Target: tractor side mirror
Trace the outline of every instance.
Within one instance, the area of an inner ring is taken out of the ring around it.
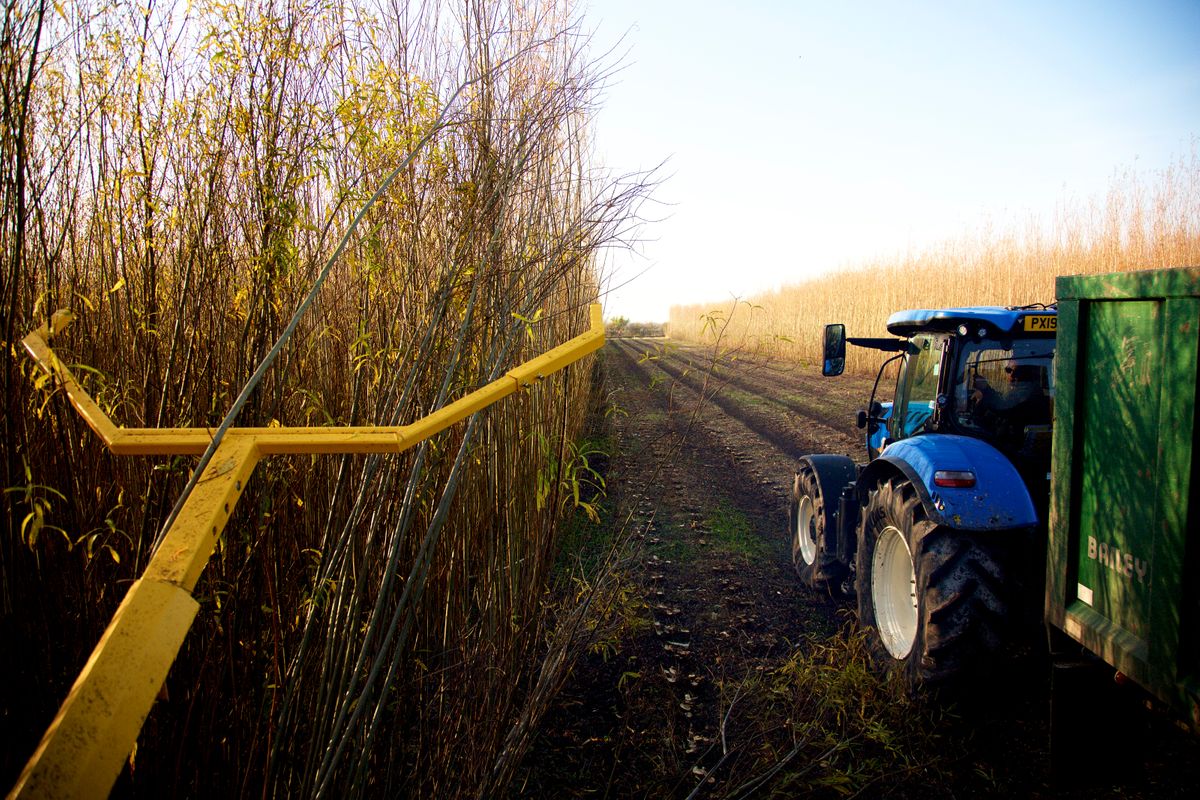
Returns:
[[[822,376],[837,376],[843,373],[845,365],[846,333],[844,324],[837,323],[826,325],[824,335],[823,360]]]

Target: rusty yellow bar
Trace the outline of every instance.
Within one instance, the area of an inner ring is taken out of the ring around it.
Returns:
[[[590,308],[590,326],[588,331],[508,372],[504,376],[414,423],[400,428],[398,434],[402,441],[402,450],[441,431],[471,414],[564,367],[601,347],[604,342],[604,332],[600,306],[594,303]]]
[[[9,797],[94,798],[106,796],[120,772],[199,608],[191,594],[257,462],[265,455],[313,453],[399,453],[466,417],[600,348],[605,340],[599,304],[590,306],[590,330],[506,373],[503,377],[410,425],[391,427],[303,428],[230,428],[144,572],[128,592]],[[50,322],[24,339],[25,347],[40,366],[61,383],[74,407],[115,454],[202,454],[216,432],[207,428],[129,429],[116,426],[53,353],[46,341],[71,321],[69,312],[59,311]]]
[[[233,437],[224,439],[141,578],[133,584],[13,790],[11,797],[90,798],[106,796],[116,779],[199,608],[191,593],[259,455],[253,438]]]
[[[60,361],[47,344],[50,338],[73,321],[73,314],[66,309],[55,312],[48,324],[25,337],[23,344],[34,359],[48,374],[58,379],[79,414],[109,447],[116,436],[117,427],[78,383],[68,368]]]
[[[374,453],[399,452],[443,430],[473,413],[595,351],[603,345],[604,333],[600,306],[594,303],[589,310],[590,323],[588,331],[513,369],[495,381],[409,425],[398,426],[231,428],[226,435],[255,436],[261,455],[297,454]],[[210,428],[125,428],[116,426],[80,385],[71,372],[54,354],[46,342],[48,336],[69,324],[71,317],[68,312],[60,311],[53,316],[50,331],[44,326],[24,339],[26,349],[42,368],[60,381],[74,407],[113,452],[120,455],[198,455],[204,452],[216,431]]]
[[[190,593],[195,586],[242,492],[260,457],[258,445],[254,437],[237,435],[230,432],[223,440],[146,567],[143,577],[180,587]]]
[[[132,585],[9,797],[52,798],[105,798],[115,781],[199,608],[186,589],[141,578]]]

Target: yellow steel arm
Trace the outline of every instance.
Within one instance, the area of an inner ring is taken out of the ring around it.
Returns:
[[[500,378],[453,403],[409,425],[393,426],[251,428],[231,428],[226,436],[254,436],[262,455],[332,453],[376,453],[399,452],[529,384],[602,347],[604,332],[600,305],[590,306],[590,326],[588,331],[513,369]],[[23,344],[40,367],[59,381],[73,406],[113,453],[121,455],[201,455],[208,446],[215,432],[213,428],[119,428],[81,386],[67,366],[60,361],[47,344],[48,338],[67,326],[74,319],[69,311],[57,311],[48,323],[24,338]]]
[[[388,427],[298,428],[230,428],[140,578],[132,585],[9,797],[92,798],[108,795],[199,608],[191,594],[248,479],[261,457],[277,454],[324,453],[386,453],[403,451],[466,417],[600,348],[605,340],[600,305],[590,306],[590,330],[510,371],[497,380],[409,425]],[[24,338],[24,346],[39,365],[62,385],[74,407],[115,454],[202,454],[212,439],[215,429],[129,429],[116,426],[53,353],[47,341],[73,319],[68,311],[59,311],[43,327]]]

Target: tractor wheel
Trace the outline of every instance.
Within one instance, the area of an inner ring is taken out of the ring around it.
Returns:
[[[897,476],[872,490],[859,530],[857,561],[859,623],[869,631],[873,653],[886,671],[900,671],[909,687],[951,685],[968,676],[977,676],[997,661],[1013,641],[1012,630],[1018,626],[1007,598],[1020,587],[1006,587],[1006,539],[1025,540],[1013,531],[966,533],[938,525],[929,520],[911,482]]]
[[[826,525],[829,518],[815,473],[810,465],[802,462],[794,479],[789,517],[789,528],[792,547],[793,564],[800,579],[809,587],[839,595],[847,569],[826,546]]]

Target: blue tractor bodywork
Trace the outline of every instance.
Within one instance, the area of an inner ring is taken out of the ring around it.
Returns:
[[[888,423],[892,416],[894,404],[889,401],[878,404],[880,410],[874,419],[879,423],[873,427],[869,435],[868,445],[872,453],[881,452],[888,437]],[[910,436],[915,434],[928,423],[932,416],[934,409],[916,408],[910,407],[904,425],[904,436]]]
[[[880,404],[880,411],[876,417],[879,423],[874,425],[868,434],[867,444],[870,452],[877,453],[882,451],[887,434],[887,425],[892,415],[893,403],[889,401]]]
[[[1010,460],[988,442],[960,435],[933,435],[927,434],[898,441],[889,445],[880,456],[869,464],[859,477],[858,486],[870,487],[884,477],[898,471],[911,480],[931,520],[961,530],[994,530],[1032,527],[1039,522],[1037,511],[1024,482]],[[936,486],[934,475],[938,472],[969,472],[974,476],[975,485],[971,487]],[[860,499],[865,503],[865,496],[860,489]]]
[[[952,332],[965,325],[968,333],[975,333],[981,327],[998,333],[1011,334],[1021,331],[1054,333],[1056,326],[1057,312],[1045,309],[1011,308],[991,306],[941,309],[919,309],[900,311],[891,315],[887,322],[887,330],[894,335],[907,337],[920,332],[935,331]]]

